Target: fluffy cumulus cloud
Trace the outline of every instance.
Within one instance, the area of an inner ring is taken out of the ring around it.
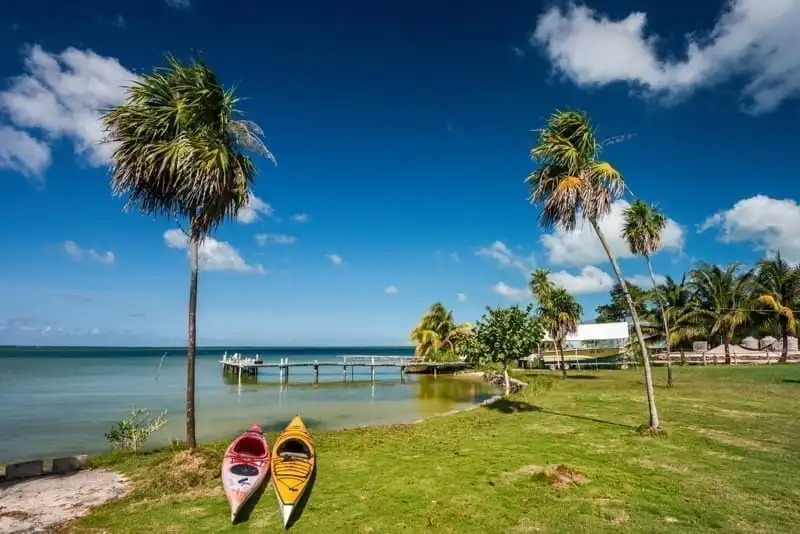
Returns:
[[[776,199],[760,195],[738,201],[728,210],[721,211],[706,219],[700,227],[700,231],[718,229],[720,241],[731,243],[751,243],[756,250],[762,250],[768,253],[780,252],[783,258],[795,264],[800,263],[800,207],[796,201],[791,199]]]
[[[499,282],[491,286],[491,290],[495,293],[511,301],[519,301],[526,300],[531,298],[530,290],[526,287],[514,287],[509,285],[504,282]]]
[[[386,287],[384,291],[385,293],[390,294],[397,294],[399,291],[397,287],[393,285],[389,285],[391,286]]]
[[[100,252],[90,248],[88,249],[81,248],[77,243],[71,240],[67,240],[62,245],[63,252],[73,259],[76,260],[82,260],[86,259],[108,265],[114,264],[116,259],[114,253],[110,251]]]
[[[236,217],[239,223],[250,224],[255,222],[260,219],[261,214],[265,215],[269,217],[274,217],[274,210],[271,205],[251,193],[247,204],[239,210]]]
[[[550,274],[549,278],[555,285],[565,288],[571,295],[577,295],[604,292],[608,291],[613,285],[613,280],[609,274],[594,266],[586,266],[577,274],[572,274],[565,271],[554,272]]]
[[[549,263],[558,265],[585,266],[607,262],[607,257],[594,231],[590,225],[586,224],[570,232],[558,230],[551,234],[542,235],[539,240],[545,249]],[[630,205],[626,200],[616,200],[609,215],[601,221],[600,226],[608,241],[613,254],[618,258],[629,258],[633,256],[621,235],[623,220],[622,211]],[[669,219],[662,234],[663,249],[675,251],[682,251],[684,243],[685,231],[675,220]]]
[[[249,264],[245,261],[237,250],[228,243],[208,237],[199,246],[199,265],[201,270],[214,271],[234,271],[242,273],[253,273],[262,274],[266,272],[261,264]],[[187,237],[185,233],[178,229],[169,229],[164,234],[164,242],[169,248],[188,249]]]
[[[498,265],[505,268],[511,268],[519,270],[527,277],[534,266],[534,260],[532,256],[525,257],[514,252],[502,241],[496,241],[489,246],[484,248],[480,248],[475,255],[486,257],[491,259]]]
[[[626,278],[628,282],[643,288],[647,288],[648,289],[652,287],[652,281],[649,275],[634,275]],[[656,283],[660,285],[666,283],[666,278],[664,275],[656,274],[654,276]]]
[[[800,25],[800,3],[796,0],[731,0],[726,2],[713,27],[709,29],[697,28],[695,32],[685,36],[678,57],[659,53],[660,37],[647,30],[647,14],[639,11],[632,12],[623,18],[613,19],[586,6],[573,3],[552,7],[540,16],[530,42],[542,49],[557,71],[577,84],[584,86],[601,86],[616,82],[625,82],[642,89],[645,93],[661,95],[669,99],[681,97],[701,87],[723,83],[732,79],[743,81],[742,96],[748,108],[755,113],[773,111],[782,101],[800,94],[800,55],[798,51],[797,29]]]
[[[50,163],[50,145],[62,139],[70,141],[76,154],[86,163],[92,166],[101,166],[107,163],[114,146],[102,142],[103,136],[100,122],[101,110],[119,103],[124,97],[124,86],[136,79],[136,75],[121,65],[117,59],[99,55],[92,51],[70,47],[59,53],[48,52],[37,45],[25,48],[23,60],[24,70],[22,74],[11,79],[7,88],[0,93],[0,112],[12,124],[0,127],[0,165],[33,176],[41,175]]]

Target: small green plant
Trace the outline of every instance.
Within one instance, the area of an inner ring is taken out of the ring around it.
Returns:
[[[144,445],[149,436],[161,429],[167,422],[167,411],[162,412],[159,416],[153,418],[147,409],[143,408],[137,408],[134,406],[130,414],[122,420],[114,424],[105,436],[114,449],[137,451]]]

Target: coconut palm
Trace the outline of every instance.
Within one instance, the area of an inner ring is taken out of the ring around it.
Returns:
[[[782,350],[779,362],[786,363],[788,356],[788,336],[797,334],[797,323],[792,309],[800,306],[800,266],[792,266],[785,261],[778,252],[774,258],[765,259],[759,262],[757,279],[758,285],[759,300],[769,308],[771,317],[778,327],[782,338]]]
[[[637,199],[629,206],[623,210],[623,225],[621,234],[633,254],[644,258],[646,263],[659,308],[664,331],[667,362],[667,387],[673,387],[673,377],[671,364],[669,323],[664,308],[664,300],[660,293],[652,267],[651,256],[662,248],[661,234],[665,227],[667,220],[664,215],[656,206]]]
[[[436,302],[430,306],[428,310],[411,332],[410,339],[417,344],[415,351],[416,356],[422,358],[429,358],[440,351],[445,350],[454,351],[456,346],[458,336],[463,336],[472,329],[468,322],[461,325],[455,325],[453,318],[452,311],[448,310],[442,303]]]
[[[735,263],[724,268],[703,262],[690,272],[689,285],[694,295],[695,301],[683,319],[688,324],[706,327],[707,334],[711,336],[720,335],[723,341],[726,365],[731,363],[730,346],[737,331],[750,320],[755,304],[754,292],[755,286],[755,270],[751,269],[740,273],[741,264]]]
[[[172,219],[184,220],[190,260],[187,360],[186,417],[186,442],[190,449],[196,448],[195,425],[195,391],[196,319],[199,248],[202,241],[225,220],[233,217],[247,204],[256,171],[255,162],[245,153],[252,152],[275,159],[261,140],[262,130],[254,123],[236,118],[238,100],[232,90],[224,88],[212,70],[199,59],[185,64],[168,55],[167,66],[143,75],[129,86],[123,103],[105,112],[102,120],[107,141],[114,144],[111,169],[111,187],[114,194],[126,197],[126,210],[133,208],[147,215],[165,215]]]
[[[563,288],[555,286],[548,278],[549,272],[545,269],[535,269],[530,284],[531,292],[538,302],[537,317],[542,326],[554,342],[560,358],[563,378],[567,378],[567,369],[563,350],[566,337],[576,332],[582,313],[582,306]]]
[[[704,331],[701,325],[696,325],[687,320],[687,314],[692,309],[694,298],[684,274],[679,284],[670,276],[666,276],[665,283],[658,287],[657,293],[653,295],[653,300],[658,300],[658,304],[664,304],[653,311],[656,320],[654,326],[650,328],[656,338],[662,339],[671,346],[678,346],[681,353],[681,362],[685,361],[683,343],[703,335]],[[667,338],[665,326],[669,323],[669,338]],[[661,314],[666,315],[666,321],[662,320]]]
[[[655,431],[659,429],[660,425],[655,399],[649,358],[640,322],[620,268],[600,227],[600,221],[609,214],[613,202],[623,194],[625,185],[622,175],[609,163],[599,159],[603,143],[598,142],[593,126],[585,112],[573,110],[557,111],[549,117],[544,128],[538,131],[537,141],[531,152],[531,156],[540,166],[525,180],[530,190],[529,199],[531,203],[540,207],[539,224],[542,229],[547,230],[557,227],[567,231],[573,231],[584,221],[589,223],[595,232],[609,260],[626,298],[642,355],[649,412],[649,428]]]

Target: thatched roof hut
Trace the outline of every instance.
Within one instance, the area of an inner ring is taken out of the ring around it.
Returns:
[[[766,348],[772,346],[777,341],[775,337],[770,336],[766,336],[762,338],[761,339],[759,343],[759,348]]]
[[[747,349],[754,349],[754,350],[759,348],[759,340],[752,336],[748,336],[741,340],[741,346]]]

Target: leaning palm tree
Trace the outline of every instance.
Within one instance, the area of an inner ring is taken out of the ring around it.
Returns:
[[[563,288],[555,286],[548,278],[549,272],[545,269],[535,269],[530,284],[532,294],[538,302],[537,316],[542,326],[554,343],[560,359],[563,379],[567,377],[567,368],[563,350],[565,341],[567,336],[576,332],[583,311],[581,305]]]
[[[735,263],[723,268],[705,263],[701,263],[690,272],[690,284],[695,300],[690,310],[682,319],[688,324],[705,325],[709,336],[721,335],[724,346],[725,364],[731,364],[730,346],[737,331],[749,321],[755,306],[754,284],[755,280],[753,268],[739,274],[740,264]]]
[[[779,363],[785,363],[788,358],[788,339],[790,335],[797,335],[797,323],[793,309],[800,306],[800,266],[793,266],[783,260],[779,251],[774,258],[764,259],[759,262],[757,279],[758,285],[759,300],[768,307],[772,319],[771,324],[777,324],[782,338],[782,349]]]
[[[611,212],[612,203],[622,195],[625,185],[622,175],[610,164],[599,159],[603,144],[597,140],[595,130],[585,112],[570,110],[562,111],[558,110],[550,116],[544,128],[538,131],[536,144],[531,151],[531,157],[540,165],[526,180],[530,190],[529,199],[532,204],[540,206],[539,224],[542,229],[547,230],[557,227],[567,231],[574,231],[581,222],[587,221],[595,232],[609,260],[625,296],[629,308],[639,346],[642,353],[649,413],[649,428],[656,432],[660,427],[654,392],[649,358],[640,322],[624,278],[607,240],[600,227],[600,221]]]
[[[263,132],[254,122],[236,119],[238,99],[231,90],[223,87],[212,70],[199,59],[185,64],[168,55],[167,66],[143,75],[129,86],[123,103],[105,112],[102,120],[107,142],[115,144],[111,168],[111,187],[114,194],[126,197],[126,210],[133,208],[147,215],[165,215],[172,219],[184,220],[190,259],[187,360],[186,417],[186,442],[190,449],[196,448],[195,405],[196,315],[199,248],[204,239],[225,220],[233,217],[247,204],[256,172],[255,164],[247,152],[263,155],[276,161],[261,139]]]
[[[667,388],[673,387],[673,378],[670,349],[670,333],[664,300],[659,290],[652,267],[651,256],[662,248],[661,234],[667,223],[666,217],[656,206],[637,199],[629,206],[623,210],[623,225],[621,233],[632,253],[645,259],[662,320],[666,350],[667,368]]]

